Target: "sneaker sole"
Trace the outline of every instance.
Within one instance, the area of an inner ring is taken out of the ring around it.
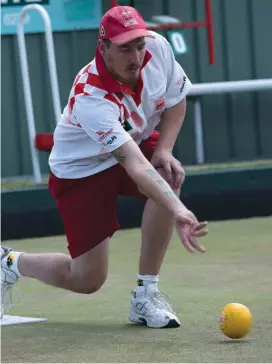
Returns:
[[[142,324],[150,328],[154,328],[158,329],[163,328],[176,328],[180,327],[180,324],[174,319],[168,320],[170,321],[166,324],[168,325],[157,327],[148,325],[148,323],[146,319],[142,317],[135,318],[135,319],[130,317],[129,319],[130,321],[138,324]]]

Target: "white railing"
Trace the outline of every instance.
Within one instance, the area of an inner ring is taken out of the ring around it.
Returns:
[[[210,94],[242,92],[270,90],[272,89],[272,79],[258,79],[254,80],[232,81],[223,82],[209,83],[194,84],[190,92],[190,96],[197,96]]]
[[[202,117],[201,105],[200,96],[206,95],[228,93],[244,92],[263,91],[272,90],[272,79],[257,79],[255,80],[251,80],[233,81],[210,83],[194,84],[192,88],[189,93],[189,96],[193,96],[194,118],[194,125],[196,148],[196,164],[203,164],[205,160]]]
[[[31,92],[29,73],[27,58],[24,30],[24,19],[29,11],[38,11],[42,17],[45,27],[45,35],[47,54],[52,96],[55,119],[56,124],[57,123],[61,114],[61,107],[59,91],[55,57],[53,38],[50,18],[46,10],[41,5],[35,4],[24,6],[21,12],[18,20],[17,35],[18,40],[19,56],[22,78],[25,104],[28,126],[28,131],[30,142],[30,147],[33,170],[34,178],[36,183],[41,183],[42,181],[38,152],[35,147],[35,141],[36,131]]]
[[[23,27],[23,22],[24,18],[29,11],[36,10],[41,14],[45,25],[45,34],[47,49],[48,61],[54,110],[56,124],[61,114],[60,100],[57,75],[51,23],[47,11],[40,5],[35,4],[25,6],[20,14],[17,33],[18,38],[19,52],[25,100],[29,135],[34,178],[36,183],[41,183],[42,179],[41,176],[38,152],[35,147],[35,139],[36,133],[30,85],[25,42]],[[205,95],[240,92],[249,92],[257,91],[272,90],[272,79],[261,79],[257,80],[233,81],[224,82],[210,83],[194,84],[188,95],[193,97],[194,113],[194,125],[196,144],[196,160],[197,164],[203,164],[205,160],[204,149],[202,116],[201,107],[200,96]]]

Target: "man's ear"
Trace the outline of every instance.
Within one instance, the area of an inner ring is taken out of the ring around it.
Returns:
[[[103,56],[105,55],[105,51],[106,47],[104,43],[100,38],[98,41],[98,49],[101,55]]]

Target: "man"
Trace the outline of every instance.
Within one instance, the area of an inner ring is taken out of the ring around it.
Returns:
[[[13,251],[6,247],[2,247],[3,296],[21,276],[32,277],[50,285],[76,292],[88,294],[98,291],[106,280],[108,264],[108,249],[110,238],[120,228],[116,216],[117,195],[127,195],[147,199],[142,220],[142,240],[137,287],[131,294],[130,320],[155,328],[180,326],[180,322],[172,308],[159,293],[158,287],[159,273],[174,227],[185,247],[191,252],[205,250],[199,243],[198,238],[207,234],[206,222],[199,223],[196,218],[177,197],[184,180],[184,172],[180,162],[173,157],[172,150],[185,116],[187,94],[191,84],[180,65],[176,62],[171,47],[165,38],[147,30],[144,20],[134,8],[127,6],[116,6],[108,11],[101,20],[95,59],[80,71],[75,80],[66,106],[54,134],[54,145],[49,160],[51,171],[48,187],[55,198],[64,224],[70,256],[63,254],[30,254]],[[160,122],[160,136],[154,129]]]

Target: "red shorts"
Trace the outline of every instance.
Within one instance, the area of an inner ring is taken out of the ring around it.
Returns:
[[[137,186],[127,174],[124,168],[119,164],[94,175],[78,179],[64,179],[58,178],[51,173],[49,180],[49,190],[56,200],[58,209],[62,219],[68,243],[68,247],[71,257],[75,258],[90,250],[107,238],[112,236],[120,227],[117,218],[117,201],[118,195],[135,196],[141,199],[147,199],[139,191]],[[156,130],[150,137],[143,141],[140,145],[141,150],[148,160],[150,160],[158,142],[159,134]]]

